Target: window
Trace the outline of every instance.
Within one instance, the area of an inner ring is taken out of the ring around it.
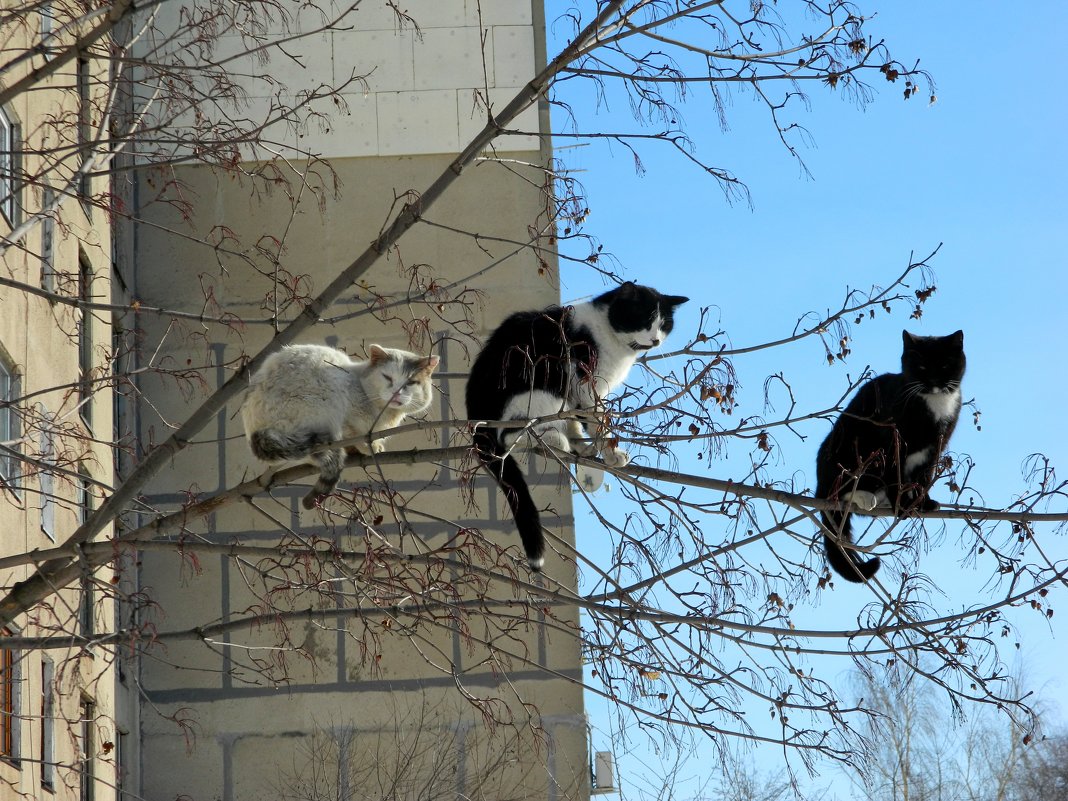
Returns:
[[[111,449],[113,454],[113,466],[116,476],[124,476],[125,456],[131,452],[133,436],[130,430],[131,408],[127,394],[127,388],[130,384],[129,379],[124,377],[135,367],[131,355],[132,350],[128,343],[131,335],[116,324],[112,331],[112,350],[111,373],[113,391],[111,393],[112,400],[113,440],[116,446]]]
[[[40,433],[40,446],[38,472],[40,490],[41,530],[54,542],[55,540],[55,475],[48,467],[54,463],[54,434],[48,422],[47,413],[42,407],[42,418],[45,422]]]
[[[43,55],[46,61],[51,59],[57,52],[59,45],[53,33],[56,28],[56,20],[54,4],[51,0],[39,0],[40,26],[40,33]]]
[[[119,728],[116,746],[115,760],[116,780],[116,796],[119,800],[129,796],[125,793],[125,788],[127,769],[126,765],[129,758],[128,744],[129,742],[129,733]]]
[[[126,604],[123,591],[120,589],[113,601],[114,606],[115,632],[121,632],[126,614],[125,610]],[[127,658],[128,649],[119,649],[115,659],[117,671],[118,679],[123,686],[127,686],[128,681],[127,670]]]
[[[19,728],[21,679],[20,672],[20,653],[14,648],[0,647],[0,758],[17,763],[19,758]],[[2,636],[10,636],[12,631],[6,628],[2,630]]]
[[[125,624],[130,623],[132,628],[132,615],[130,611],[131,607],[125,589],[119,586],[113,601],[115,632],[122,632]],[[119,649],[115,660],[119,681],[125,687],[128,681],[127,670],[127,661],[132,659],[128,655],[130,649]]]
[[[93,509],[92,481],[84,467],[79,467],[78,498],[78,522],[79,526],[87,521]]]
[[[4,108],[0,107],[0,212],[12,228],[18,223],[17,216],[19,208],[18,195],[20,184],[18,178],[19,160],[19,150],[21,135],[18,123]]]
[[[95,801],[95,738],[94,734],[95,724],[95,704],[89,699],[83,699],[81,706],[79,746],[79,759],[81,763],[80,779],[79,784],[80,788],[79,801]]]
[[[54,247],[55,227],[55,220],[52,212],[47,212],[47,216],[41,221],[41,258],[42,262],[41,271],[41,288],[50,292],[54,291],[55,279]],[[48,210],[55,202],[55,193],[51,186],[45,185],[42,194],[42,210]]]
[[[86,426],[92,428],[92,354],[93,350],[92,329],[92,315],[91,310],[83,306],[80,311],[78,326],[79,368],[79,385],[78,398],[80,415]],[[91,286],[93,277],[92,266],[84,252],[80,252],[79,263],[79,299],[85,303],[92,302]]]
[[[12,402],[18,398],[20,392],[19,379],[12,368],[0,357],[0,484],[10,488],[18,487],[18,473],[20,461],[18,457],[19,420]]]
[[[91,639],[95,634],[95,589],[91,572],[87,569],[83,574],[80,584],[79,625],[79,634],[87,639]],[[88,519],[92,510],[93,499],[90,479],[83,469],[79,469],[79,478],[78,487],[79,525],[85,523]]]
[[[133,607],[129,599],[129,581],[126,577],[132,569],[130,555],[119,552],[115,557],[112,566],[115,576],[112,580],[114,584],[114,593],[111,601],[113,614],[113,631],[122,632],[128,628],[132,629],[134,625]],[[115,660],[119,682],[123,685],[127,686],[127,661],[132,660],[129,655],[129,649],[117,649]]]
[[[51,0],[42,0],[39,6],[40,12],[40,29],[41,37],[43,41],[47,40],[54,27],[54,11]]]
[[[41,724],[40,752],[41,766],[41,785],[49,790],[54,788],[55,767],[54,746],[54,663],[47,657],[43,657],[41,675],[41,708],[40,712]]]
[[[79,627],[79,634],[86,639],[91,639],[95,633],[95,595],[92,575],[87,570],[83,575],[80,582]]]
[[[77,60],[76,77],[76,84],[78,96],[78,142],[79,168],[87,161],[91,153],[89,145],[91,137],[90,126],[90,85],[89,62],[86,58],[80,56]],[[91,190],[91,180],[87,172],[83,171],[79,177],[78,192],[87,213],[89,213],[89,207],[87,203]]]

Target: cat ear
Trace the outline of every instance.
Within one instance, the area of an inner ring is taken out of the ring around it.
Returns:
[[[917,338],[906,330],[903,330],[903,344],[908,347],[914,344]]]
[[[689,298],[684,296],[665,295],[667,296],[662,296],[662,302],[667,305],[673,308],[688,302]]]
[[[440,357],[435,355],[423,359],[420,363],[420,371],[429,374],[433,372],[440,362]]]
[[[389,360],[390,357],[388,352],[380,346],[376,344],[371,344],[368,349],[368,353],[370,358],[370,365],[375,366]]]
[[[962,348],[963,346],[964,335],[962,330],[958,330],[950,335],[952,343],[955,347]]]

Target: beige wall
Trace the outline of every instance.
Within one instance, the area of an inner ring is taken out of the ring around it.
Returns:
[[[279,486],[189,525],[182,536],[192,554],[144,553],[141,579],[160,610],[154,621],[162,632],[257,617],[257,623],[169,642],[141,664],[146,703],[143,730],[144,795],[253,800],[280,796],[324,754],[343,785],[364,788],[373,797],[401,797],[567,799],[589,796],[576,607],[542,611],[503,497],[491,481],[460,460],[368,471],[351,466],[325,510],[304,511],[298,504],[311,480]],[[351,54],[381,53],[384,64],[368,94],[349,99],[348,111],[301,143],[331,157],[315,167],[314,186],[327,188],[322,207],[308,190],[292,205],[295,190],[191,167],[177,173],[194,212],[188,221],[166,206],[144,205],[138,212],[151,222],[133,236],[134,293],[145,305],[236,314],[246,324],[230,326],[141,315],[143,365],[197,367],[197,380],[144,372],[138,436],[157,441],[272,336],[267,298],[275,276],[304,276],[299,291],[312,296],[375,239],[397,197],[425,187],[446,168],[467,131],[457,109],[482,82],[482,63],[454,41],[479,31],[475,2],[407,3],[424,30],[422,38],[382,22],[380,3],[365,3],[364,25],[347,34],[379,49],[339,47],[340,33],[313,55],[335,74]],[[481,162],[467,169],[443,200],[353,287],[301,341],[334,344],[361,358],[372,342],[441,356],[429,420],[464,419],[464,377],[484,335],[511,311],[559,302],[556,262],[521,247],[545,221],[544,171],[550,153],[529,136],[510,140],[507,164]],[[213,493],[263,472],[242,437],[238,399],[156,478],[145,501],[159,509],[176,508],[193,493]],[[524,84],[545,56],[538,2],[483,2],[491,47],[490,72],[493,92]],[[530,466],[545,525],[561,537],[560,556],[549,555],[544,581],[576,586],[568,478],[535,458]],[[389,450],[469,443],[464,431],[449,425],[396,436]],[[352,556],[323,565],[293,556],[292,548],[329,543]],[[196,542],[246,546],[241,556],[194,552]],[[428,305],[418,289],[434,281],[450,290]],[[363,558],[367,548],[387,549],[415,560]],[[331,799],[343,790],[334,781],[318,789]],[[171,713],[190,722],[187,734],[166,717]],[[427,114],[407,124],[399,107]],[[522,123],[536,131],[540,117],[531,110]],[[389,85],[408,70],[412,85]],[[280,316],[291,320],[300,307],[294,304]],[[208,247],[225,231],[224,249]],[[404,499],[391,505],[384,488]],[[441,103],[423,108],[431,92]],[[142,182],[139,198],[154,194]]]
[[[76,387],[79,374],[78,326],[81,313],[69,305],[29,293],[50,287],[42,273],[44,224],[30,226],[16,245],[5,250],[0,268],[5,279],[18,285],[0,287],[0,357],[18,374],[23,398],[18,407],[22,437],[17,446],[23,455],[39,460],[43,431],[53,435],[51,494],[36,464],[24,463],[17,488],[0,488],[0,557],[61,545],[82,520],[80,472],[93,482],[94,505],[114,480],[109,442],[112,436],[112,403],[107,381],[94,384],[90,400],[91,426],[80,415]],[[0,799],[41,797],[42,662],[46,657],[54,666],[54,737],[55,785],[50,797],[62,801],[79,797],[78,754],[82,700],[93,702],[95,747],[91,755],[97,798],[114,797],[116,750],[103,744],[117,742],[120,728],[130,729],[130,721],[116,712],[117,675],[114,650],[97,645],[86,651],[64,647],[42,651],[23,648],[17,652],[19,763],[0,760]],[[41,211],[45,180],[61,195],[69,188],[75,160],[59,161],[64,148],[76,143],[74,126],[51,122],[77,110],[73,63],[11,101],[4,110],[21,128],[22,140],[18,156],[26,176],[15,220],[0,218],[0,233],[7,237],[13,224],[29,222]],[[54,215],[54,278],[50,289],[63,297],[77,297],[80,262],[88,262],[92,270],[91,300],[107,304],[111,298],[110,228],[105,214],[92,204],[68,196]],[[29,638],[78,635],[79,587],[63,589],[32,613],[15,621],[15,633]],[[95,377],[107,377],[111,344],[111,314],[102,311],[88,317]],[[110,567],[96,571],[93,617],[96,632],[112,630],[116,603],[107,590],[115,571]],[[33,46],[39,37],[38,14],[32,13],[23,25],[13,21],[3,27],[2,48],[9,55]],[[93,99],[100,99],[107,72],[99,62],[90,62]],[[29,566],[0,571],[0,584],[6,589],[31,573]],[[39,58],[3,75],[6,86],[42,62]],[[89,195],[106,194],[107,178],[96,178],[89,185]],[[54,520],[51,533],[42,528],[48,515]],[[111,536],[109,527],[99,537]]]
[[[322,82],[339,88],[337,93],[307,103],[317,116],[307,123],[273,125],[267,135],[270,147],[248,141],[240,144],[245,158],[269,158],[279,152],[290,158],[309,152],[325,157],[396,156],[458,152],[486,122],[486,105],[501,106],[517,94],[544,60],[542,12],[538,0],[416,0],[400,4],[382,0],[364,0],[337,25],[325,25],[335,6],[291,5],[284,25],[278,14],[247,22],[244,37],[234,29],[223,30],[208,48],[197,32],[164,47],[191,47],[226,67],[244,89],[239,102],[229,104],[216,98],[197,109],[201,114],[219,114],[215,101],[235,116],[255,124],[278,116],[279,107],[305,103],[300,90],[313,90]],[[534,107],[520,115],[510,128],[521,133],[501,137],[495,144],[498,153],[537,150],[538,113]],[[174,27],[183,4],[170,1],[159,8],[160,28]],[[263,46],[284,41],[287,57],[275,53],[265,65]]]
[[[586,791],[585,735],[577,642],[565,629],[577,623],[577,609],[565,609],[546,622],[525,605],[528,593],[501,578],[509,571],[527,581],[517,534],[497,487],[482,475],[468,485],[460,463],[387,468],[384,476],[411,506],[400,518],[379,498],[367,508],[332,501],[329,514],[299,508],[308,484],[279,487],[246,505],[228,508],[188,533],[208,541],[271,546],[320,539],[360,552],[366,545],[364,523],[403,553],[422,554],[467,531],[459,555],[447,558],[445,574],[456,590],[435,589],[430,567],[394,574],[397,566],[350,561],[355,578],[342,582],[336,596],[302,588],[287,591],[277,577],[265,580],[256,572],[266,565],[252,556],[246,567],[224,556],[204,557],[195,568],[174,554],[145,554],[142,577],[164,613],[159,628],[173,630],[244,616],[270,602],[277,608],[321,611],[310,619],[242,628],[212,644],[190,641],[169,645],[163,657],[144,662],[143,677],[148,699],[161,710],[188,709],[198,733],[193,752],[171,722],[149,714],[145,721],[146,793],[183,792],[195,797],[260,798],[280,776],[263,767],[264,754],[302,754],[301,740],[318,730],[353,731],[360,737],[411,736],[395,707],[435,710],[441,729],[462,740],[458,754],[450,791],[494,775],[524,798],[574,798]],[[368,315],[315,327],[305,341],[333,342],[360,356],[369,342],[435,352],[443,358],[432,419],[463,419],[463,377],[484,333],[510,311],[558,301],[554,274],[544,275],[529,251],[505,260],[481,276],[467,278],[514,248],[485,240],[489,256],[470,237],[420,225],[366,277],[366,285],[388,299],[404,297],[410,282],[399,266],[421,264],[441,282],[479,290],[471,329],[458,334],[439,320],[412,344],[404,325],[427,313],[424,304],[398,307],[385,322]],[[376,234],[396,191],[423,186],[448,165],[447,157],[333,160],[345,194],[321,213],[310,204],[294,217],[282,264],[292,272],[307,272],[316,289]],[[193,307],[201,301],[205,281],[227,310],[255,318],[270,281],[236,261],[220,269],[206,249],[145,231],[136,290],[145,302]],[[473,229],[487,237],[522,241],[544,205],[528,179],[498,165],[485,164],[467,174],[429,218],[443,225]],[[264,469],[248,452],[234,405],[160,476],[148,501],[158,506],[174,505],[191,485],[207,493],[256,475]],[[181,176],[207,213],[203,224],[225,225],[245,242],[288,222],[290,211],[266,204],[250,214],[247,189],[191,169]],[[165,323],[145,318],[146,342],[164,341],[159,360],[214,359],[230,364],[265,344],[271,328],[252,324],[236,334],[214,325],[190,338],[164,337]],[[184,415],[203,393],[185,398],[168,378],[146,377],[141,386],[150,404],[141,409],[142,439]],[[574,543],[567,481],[554,469],[542,474],[538,501],[557,510],[544,521],[565,539],[564,556]],[[408,590],[423,592],[432,601],[498,599],[502,604],[460,612],[448,608],[414,614],[388,608]],[[480,773],[479,742],[512,736],[519,761]],[[389,449],[467,443],[465,434],[450,428],[395,437]],[[383,484],[357,467],[348,469],[339,489],[343,497],[363,499],[363,491]],[[550,558],[545,574],[574,587],[576,571],[570,558]],[[510,722],[491,733],[465,692],[500,712]],[[368,292],[355,289],[330,311],[331,316],[365,308]],[[203,372],[210,389],[231,373],[222,367]],[[378,605],[385,611],[349,617],[337,610]],[[300,585],[310,577],[299,565],[289,575]],[[461,565],[469,560],[481,572],[472,577]]]

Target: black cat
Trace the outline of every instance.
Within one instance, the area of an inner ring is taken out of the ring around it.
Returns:
[[[661,344],[673,327],[673,311],[688,298],[663,295],[654,289],[628,282],[585,303],[516,313],[505,319],[492,334],[472,366],[466,390],[467,413],[470,420],[526,420],[573,411],[585,412],[583,421],[575,417],[540,422],[529,427],[477,427],[473,438],[477,455],[495,477],[512,510],[532,571],[540,570],[544,561],[544,541],[538,512],[516,460],[508,452],[513,448],[530,448],[542,444],[588,456],[598,453],[609,466],[624,466],[629,460],[627,453],[609,444],[605,431],[600,428],[598,410],[605,395],[622,383],[639,354]],[[594,423],[593,443],[585,441],[584,422]]]
[[[816,498],[849,502],[863,512],[887,503],[900,512],[935,510],[939,504],[928,497],[936,466],[957,424],[961,407],[960,383],[966,367],[962,330],[945,337],[919,337],[903,331],[902,373],[880,375],[864,384],[844,410],[819,449],[817,460]],[[881,562],[877,557],[863,561],[854,550],[842,546],[852,543],[850,519],[851,510],[822,512],[826,553],[831,567],[845,579],[860,583],[874,576]]]

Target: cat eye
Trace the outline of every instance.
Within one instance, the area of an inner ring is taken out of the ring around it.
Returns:
[[[388,386],[392,386],[394,382],[392,377],[388,374],[384,373],[382,374],[385,379]]]

